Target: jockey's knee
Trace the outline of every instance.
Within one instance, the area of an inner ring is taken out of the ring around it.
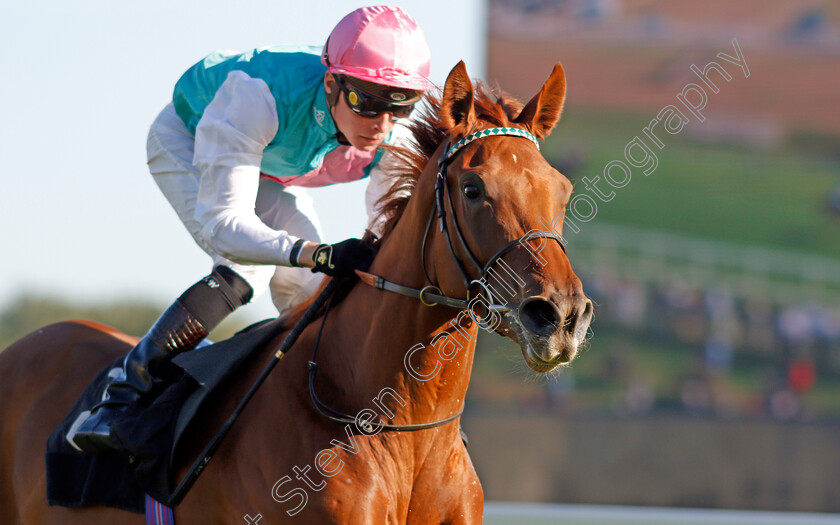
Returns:
[[[299,304],[315,293],[324,275],[314,273],[308,268],[282,267],[278,266],[271,281],[270,288],[272,300],[281,316],[290,309]]]
[[[207,328],[215,327],[228,315],[240,306],[248,303],[253,296],[254,291],[250,284],[238,273],[227,266],[219,265],[214,268],[213,272],[191,287],[179,297],[178,301]]]

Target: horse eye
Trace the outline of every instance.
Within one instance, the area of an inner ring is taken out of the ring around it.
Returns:
[[[463,187],[463,191],[466,197],[470,199],[476,199],[481,194],[479,187],[473,184],[469,184]]]

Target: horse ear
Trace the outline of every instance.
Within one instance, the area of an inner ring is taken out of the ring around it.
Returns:
[[[451,135],[458,135],[464,133],[475,125],[476,119],[473,104],[474,98],[472,84],[463,61],[459,61],[449,74],[445,82],[443,98],[441,103],[440,120],[445,131]]]
[[[534,135],[541,139],[548,135],[556,124],[560,117],[565,99],[566,89],[565,73],[560,63],[556,63],[552,72],[539,93],[528,102],[514,122],[526,125]]]

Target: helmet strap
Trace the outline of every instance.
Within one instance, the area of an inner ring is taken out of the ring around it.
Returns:
[[[334,122],[335,118],[332,113],[340,95],[341,91],[338,86],[334,81],[333,85],[332,92],[326,92],[326,100]],[[339,144],[347,146],[351,145],[344,134],[340,131],[336,124],[336,132],[335,137]]]
[[[326,92],[326,98],[329,108],[332,109],[336,105],[339,96],[341,92],[335,79],[334,74],[333,75],[333,85],[332,92]],[[332,74],[328,72],[325,74]]]

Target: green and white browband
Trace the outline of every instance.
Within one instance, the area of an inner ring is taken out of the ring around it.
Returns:
[[[535,136],[529,132],[518,128],[503,127],[501,128],[491,128],[478,131],[467,136],[455,143],[448,151],[446,158],[449,159],[462,148],[477,139],[492,136],[519,136],[531,140],[539,150],[539,145]]]

